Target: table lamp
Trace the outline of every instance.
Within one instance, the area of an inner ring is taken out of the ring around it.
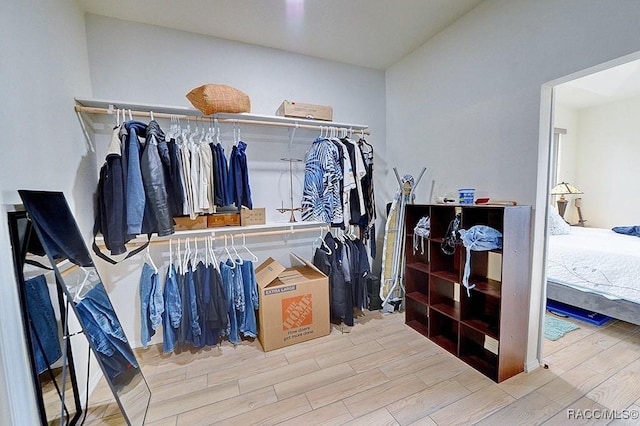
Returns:
[[[556,201],[559,215],[564,218],[565,209],[566,209],[567,200],[565,199],[565,195],[570,194],[583,194],[583,192],[570,184],[565,182],[561,182],[552,188],[550,194],[553,195],[560,195],[560,198]]]

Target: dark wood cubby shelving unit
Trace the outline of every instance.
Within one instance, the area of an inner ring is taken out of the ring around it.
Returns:
[[[406,324],[495,381],[500,382],[523,371],[527,331],[527,316],[529,299],[531,206],[463,205],[426,205],[408,204],[406,208],[405,286],[406,292],[405,314]],[[452,255],[445,254],[440,248],[450,222],[458,212],[461,216],[460,229],[467,229],[475,225],[487,225],[503,233],[503,248],[489,251],[471,251],[469,284],[475,284],[468,297],[465,287],[461,285],[467,250],[460,244]],[[431,229],[430,236],[424,242],[424,253],[413,250],[413,229],[423,216],[430,216]]]

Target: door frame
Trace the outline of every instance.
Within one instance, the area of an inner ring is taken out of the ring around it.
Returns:
[[[543,344],[544,332],[544,317],[546,309],[546,273],[547,265],[548,231],[547,216],[551,198],[549,194],[550,178],[551,147],[553,143],[554,117],[555,107],[554,88],[561,84],[640,59],[640,51],[626,55],[586,68],[542,84],[541,89],[537,179],[535,208],[534,212],[533,247],[531,282],[528,343],[525,361],[525,371],[529,372],[544,364]]]

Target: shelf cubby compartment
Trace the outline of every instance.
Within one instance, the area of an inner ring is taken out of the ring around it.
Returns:
[[[413,242],[413,234],[409,234],[406,236],[405,247],[405,258],[407,264],[417,263],[421,263],[426,264],[429,262],[429,244],[428,239],[422,239],[418,236],[418,245],[417,250],[414,251]]]
[[[412,328],[424,336],[428,336],[428,328],[429,322],[428,311],[428,307],[426,303],[426,297],[418,293],[407,293],[405,300],[405,323]]]
[[[423,295],[426,303],[428,292],[429,275],[428,272],[428,265],[420,262],[414,262],[406,265],[405,272],[405,290],[407,294],[412,293],[419,293]]]
[[[461,315],[461,321],[466,325],[482,333],[498,339],[500,334],[500,308],[501,300],[498,292],[496,298],[496,282],[475,282],[471,279],[469,283],[475,283],[477,286],[470,290],[470,296],[468,296],[464,287],[462,288],[460,297]],[[489,291],[481,291],[487,289]]]
[[[439,312],[434,308],[432,306],[429,310],[429,338],[434,342],[452,354],[457,355],[458,349],[459,322],[446,315]]]
[[[485,225],[493,228],[503,233],[503,214],[504,208],[496,206],[474,206],[469,208],[465,208],[460,227],[463,229],[468,229],[475,225]]]
[[[491,336],[488,336],[468,326],[464,323],[460,323],[460,352],[459,357],[464,361],[479,371],[496,382],[498,378],[498,363],[499,341]]]
[[[432,309],[450,317],[455,320],[460,320],[459,284],[454,281],[450,281],[436,276],[431,276],[429,284],[429,304]]]
[[[411,234],[419,221],[423,217],[430,215],[429,209],[424,209],[422,205],[417,205],[407,204],[405,212],[405,223],[407,231],[407,234]]]
[[[441,241],[437,240],[430,240],[429,244],[430,264],[430,269],[431,273],[437,273],[442,275],[455,276],[454,280],[459,280],[461,254],[462,250],[457,246],[453,254],[447,254],[442,251],[441,246]]]
[[[483,281],[492,280],[500,282],[502,278],[502,250],[496,249],[497,250],[485,251],[470,251],[470,276],[476,280]],[[467,254],[466,249],[463,249],[461,255],[463,268],[466,261]]]
[[[445,235],[450,223],[455,217],[455,216],[460,210],[460,208],[452,205],[433,205],[430,209],[430,238],[435,239],[442,239]]]

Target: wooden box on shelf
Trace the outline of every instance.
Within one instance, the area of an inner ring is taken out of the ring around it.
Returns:
[[[257,225],[262,225],[266,223],[266,219],[265,208],[257,208],[249,209],[243,207],[240,213],[240,221],[242,226]]]
[[[290,117],[297,118],[309,119],[327,121],[332,121],[333,117],[333,110],[331,106],[304,103],[285,100],[279,107],[276,112],[276,116]]]
[[[523,371],[526,345],[530,266],[530,230],[531,210],[530,206],[422,205],[410,205],[406,207],[405,219],[407,234],[405,252],[406,323],[419,332],[495,381],[500,382]],[[441,248],[450,223],[460,213],[460,229],[468,229],[475,225],[487,225],[503,233],[503,248],[489,251],[471,251],[469,284],[476,284],[469,292],[461,285],[466,257],[465,246],[458,245],[453,252]],[[414,250],[413,229],[423,216],[430,216],[430,235],[424,243],[424,253],[420,242]]]
[[[177,231],[192,230],[199,229],[203,229],[207,228],[207,216],[201,215],[192,219],[188,216],[181,216],[173,218],[175,223],[174,229]]]
[[[207,215],[207,227],[212,228],[212,227],[235,226],[241,226],[240,214],[236,212],[225,212],[223,213],[216,213]]]

